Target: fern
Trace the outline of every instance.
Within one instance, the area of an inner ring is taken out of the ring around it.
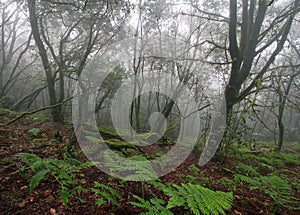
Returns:
[[[40,170],[41,169],[45,168],[46,163],[45,162],[45,161],[38,156],[34,154],[24,153],[20,153],[22,154],[19,154],[22,158],[25,163],[31,168],[33,172],[36,172]]]
[[[198,167],[194,164],[193,164],[189,166],[189,169],[196,175],[200,175],[201,170],[198,168],[200,167]]]
[[[152,179],[158,175],[152,166],[151,162],[145,157],[141,155],[132,156],[132,157],[123,159],[121,156],[117,157],[117,155],[113,153],[110,153],[110,151],[105,151],[104,154],[105,165],[108,166],[110,171],[111,175],[121,178],[125,180],[136,181],[144,181]]]
[[[234,174],[234,180],[238,182],[241,181],[244,183],[250,184],[249,185],[250,190],[258,189],[263,191],[264,193],[272,198],[275,204],[291,209],[295,210],[299,210],[299,208],[293,206],[294,204],[298,204],[299,200],[299,199],[295,197],[295,195],[294,191],[290,185],[289,184],[289,179],[283,175],[279,176],[273,173],[265,176],[259,176],[251,177],[241,174]]]
[[[115,199],[117,198],[121,198],[121,195],[114,189],[113,188],[103,184],[96,181],[94,181],[96,188],[91,188],[92,191],[100,197],[96,199],[97,203],[98,208],[99,207],[104,204],[112,204],[118,206],[120,206],[119,202]]]
[[[133,205],[138,207],[147,209],[147,212],[143,212],[139,214],[142,215],[162,215],[160,214],[167,215],[173,215],[172,211],[171,211],[164,206],[166,204],[164,200],[157,198],[153,198],[148,201],[147,201],[140,197],[135,195],[132,196],[140,202],[129,202]]]
[[[282,159],[286,162],[292,163],[296,165],[299,165],[300,164],[300,160],[298,155],[296,154],[292,154],[276,153],[272,153],[272,157],[279,158],[277,159]]]
[[[69,188],[67,186],[61,185],[60,188],[60,190],[58,191],[62,199],[64,204],[67,205],[69,201],[69,197],[72,195]]]
[[[73,195],[75,190],[77,189],[73,189],[77,182],[75,179],[76,173],[85,168],[95,165],[95,162],[89,162],[83,163],[73,158],[68,157],[64,157],[64,160],[53,159],[47,158],[49,159],[43,159],[38,156],[34,154],[22,153],[18,155],[20,155],[25,163],[30,167],[34,174],[30,181],[30,193],[32,193],[32,190],[37,187],[42,180],[48,180],[47,174],[50,174],[54,178],[56,182],[60,184],[60,188],[59,192],[64,204],[67,205],[69,201],[69,197]]]
[[[262,162],[263,162],[272,166],[276,165],[279,166],[284,166],[284,162],[283,164],[282,160],[275,158],[270,156],[266,157],[268,155],[263,156],[265,157],[259,157],[255,158],[257,159]]]
[[[30,194],[31,194],[33,189],[38,186],[41,180],[43,180],[46,174],[49,173],[49,169],[43,169],[45,170],[38,171],[32,178],[30,184]]]
[[[259,174],[254,167],[241,163],[239,163],[235,166],[241,171],[244,172],[248,175],[249,174],[256,176],[260,175]]]
[[[292,206],[287,204],[298,204],[300,200],[295,197],[294,196],[294,191],[290,185],[288,183],[288,179],[284,179],[278,176],[273,174],[268,174],[270,175],[258,177],[256,183],[250,184],[250,190],[255,189],[261,189],[264,193],[272,198],[276,204],[289,208],[299,210],[299,208],[292,207]]]
[[[268,168],[269,169],[273,171],[274,170],[276,169],[274,167],[270,165],[265,163],[259,162],[259,166]]]
[[[239,182],[240,181],[244,183],[249,183],[249,184],[253,183],[252,184],[256,183],[257,180],[245,175],[236,173],[235,175],[234,173],[234,177],[235,181]]]
[[[193,213],[197,215],[204,214],[225,214],[225,211],[230,209],[232,205],[233,201],[233,193],[231,192],[226,193],[219,191],[214,191],[197,184],[181,184],[181,186],[174,184],[171,186],[165,186],[161,184],[156,183],[156,185],[162,189],[164,193],[170,197],[169,201],[167,205],[167,210],[178,206],[182,206],[188,209]]]

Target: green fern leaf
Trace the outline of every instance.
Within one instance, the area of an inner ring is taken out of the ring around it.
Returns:
[[[42,170],[36,173],[31,180],[30,185],[30,194],[31,194],[33,189],[39,185],[40,181],[44,179],[46,174],[50,172],[49,171],[48,169],[43,169],[45,170]]]
[[[248,176],[246,176],[242,174],[234,174],[234,177],[236,181],[240,181],[253,184],[257,181],[256,180]]]
[[[147,209],[147,212],[140,213],[139,215],[173,215],[172,211],[171,211],[164,206],[166,204],[164,200],[157,198],[153,198],[148,201],[147,201],[140,197],[136,195],[134,195],[132,196],[140,202],[129,202],[133,205],[138,207]]]
[[[130,159],[125,159],[125,158],[120,161],[116,156],[113,152],[113,154],[109,151],[105,151],[104,154],[105,165],[110,166],[110,170],[111,174],[117,177],[122,177],[122,179],[125,175],[125,180],[138,181],[143,181],[151,179],[155,176],[157,176],[156,172],[152,166],[151,162],[145,157],[140,155],[130,157]],[[113,167],[111,167],[111,164],[113,164]]]
[[[240,174],[235,174],[235,180],[236,180],[248,183],[249,185],[250,190],[258,189],[263,191],[265,194],[269,196],[274,200],[275,204],[291,209],[298,209],[300,208],[296,208],[292,205],[297,204],[298,204],[299,200],[295,195],[294,191],[289,183],[289,179],[286,176],[282,175],[276,175],[273,173],[265,176],[261,176],[251,177]]]
[[[69,202],[69,197],[75,194],[79,190],[74,189],[73,190],[74,186],[77,182],[75,179],[76,176],[75,173],[80,171],[81,169],[86,168],[94,164],[93,162],[82,163],[82,162],[70,157],[64,156],[64,160],[52,159],[43,159],[36,155],[27,153],[23,153],[18,155],[22,157],[22,158],[25,163],[29,166],[34,173],[35,173],[30,182],[30,194],[34,188],[39,184],[41,180],[49,179],[51,180],[55,179],[56,182],[60,184],[60,188],[59,192],[65,205]],[[48,178],[45,177],[47,173],[50,173],[52,177]]]
[[[113,188],[101,183],[94,181],[94,183],[97,188],[91,188],[92,191],[100,196],[101,197],[97,198],[97,204],[101,205],[103,204],[110,203],[117,206],[120,206],[120,203],[115,199],[120,198],[121,198],[121,195],[114,189]]]
[[[140,202],[129,202],[133,205],[141,208],[145,208],[149,210],[150,210],[151,207],[151,203],[148,201],[147,201],[140,197],[136,195],[134,195],[132,196]]]
[[[251,166],[241,163],[238,163],[236,166],[237,168],[243,172],[247,173],[245,174],[250,174],[256,176],[260,175],[256,170],[256,169]]]
[[[96,201],[96,205],[99,207],[107,203],[107,201],[101,197],[99,198],[97,198]]]
[[[69,202],[70,193],[67,187],[61,186],[60,190],[59,191],[61,198],[62,196],[63,203],[66,207],[67,206]]]
[[[168,209],[179,206],[183,206],[188,209],[193,213],[197,215],[204,214],[225,214],[224,210],[228,210],[231,208],[233,200],[233,195],[231,192],[227,193],[219,191],[214,191],[197,184],[198,185],[190,184],[183,184],[180,186],[173,183],[172,187],[167,187],[163,190],[170,198],[167,207]]]

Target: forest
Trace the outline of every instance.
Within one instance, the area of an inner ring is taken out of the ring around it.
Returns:
[[[0,0],[0,214],[48,214],[52,215],[69,214],[116,214],[164,215],[199,214],[212,215],[225,214],[236,215],[259,214],[287,215],[300,214],[300,0]]]

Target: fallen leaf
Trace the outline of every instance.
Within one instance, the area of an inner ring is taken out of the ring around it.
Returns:
[[[45,190],[44,193],[44,195],[50,195],[52,192],[52,190]]]
[[[233,213],[236,215],[244,215],[242,213],[236,210],[233,210]]]
[[[20,190],[27,189],[29,187],[26,185],[22,187],[21,186]]]
[[[17,203],[17,206],[21,208],[25,206],[26,205],[26,201],[24,199],[21,203]]]
[[[56,210],[52,208],[50,210],[50,215],[56,215]]]

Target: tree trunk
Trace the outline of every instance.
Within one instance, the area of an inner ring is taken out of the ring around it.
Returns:
[[[290,91],[294,78],[298,73],[297,71],[295,74],[296,75],[291,76],[285,89],[284,85],[282,88],[284,91],[283,93],[280,86],[282,84],[280,79],[278,82],[279,86],[278,92],[279,96],[279,100],[278,113],[277,121],[278,119],[278,125],[279,133],[276,151],[281,151],[283,145],[284,137],[284,132],[285,128],[283,120],[283,116],[286,103],[287,97]]]
[[[59,103],[62,103],[65,99],[65,94],[64,79],[64,74],[62,70],[60,68],[59,73],[59,92],[60,96],[59,99]],[[59,106],[59,109],[58,110],[61,116],[60,115],[61,119],[62,123],[64,120],[63,110],[63,106]]]
[[[58,104],[56,96],[55,87],[55,78],[52,73],[46,50],[40,36],[39,28],[37,19],[36,8],[36,0],[28,0],[29,16],[32,32],[36,45],[38,48],[40,57],[41,57],[42,62],[44,70],[46,74],[46,78],[48,89],[50,106],[54,106],[55,107],[51,109],[52,118],[54,122],[63,122],[63,118],[60,106],[56,106],[56,104]]]
[[[261,49],[258,45],[259,40],[262,40],[261,35],[263,33],[267,34],[267,32],[261,32],[262,27],[269,4],[267,0],[251,1],[249,7],[249,3],[247,0],[243,0],[243,4],[241,28],[237,30],[238,20],[237,16],[238,12],[237,8],[238,0],[230,0],[229,40],[229,49],[231,60],[232,60],[229,80],[225,90],[226,108],[228,116],[226,122],[228,128],[230,125],[233,106],[241,101],[249,95],[254,88],[258,86],[261,81],[263,76],[274,61],[276,57],[283,48],[284,44],[287,39],[287,36],[289,32],[295,15],[298,11],[296,10],[299,5],[299,0],[295,0],[294,6],[290,10],[295,10],[295,12],[286,14],[286,20],[279,32],[272,40],[277,41],[276,48],[267,60],[264,66],[251,81],[251,83],[244,89],[242,89],[243,84],[249,79],[250,72],[256,56],[269,47],[274,42],[266,43]],[[237,42],[238,35],[237,33],[240,29],[240,43]],[[226,132],[231,132],[227,128]],[[227,139],[225,142],[232,141]],[[226,133],[225,133],[224,138],[226,139]],[[257,9],[255,4],[258,4]]]
[[[2,99],[3,95],[3,73],[0,68],[0,101]]]
[[[284,139],[284,124],[281,116],[278,120],[278,124],[279,132],[278,141],[276,151],[280,152],[282,148]]]

